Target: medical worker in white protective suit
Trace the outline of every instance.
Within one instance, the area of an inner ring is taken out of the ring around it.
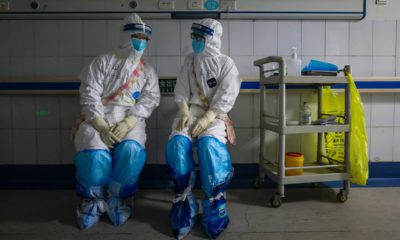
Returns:
[[[238,71],[232,59],[220,52],[221,46],[222,26],[218,21],[211,19],[204,19],[197,23],[193,23],[191,29],[192,47],[194,52],[187,56],[180,71],[175,88],[175,100],[179,107],[179,113],[172,126],[172,133],[166,146],[166,159],[169,169],[170,178],[174,183],[174,190],[176,194],[170,213],[170,221],[176,238],[181,239],[187,234],[193,226],[198,210],[198,204],[191,190],[195,181],[195,163],[193,159],[192,145],[196,143],[203,191],[204,189],[205,197],[202,202],[203,210],[203,223],[206,234],[211,238],[215,238],[227,227],[229,220],[227,213],[224,192],[233,175],[233,168],[231,164],[231,159],[226,146],[227,137],[230,141],[231,126],[227,113],[231,110],[238,95],[241,83]]]
[[[113,52],[98,56],[78,75],[81,81],[80,92],[80,102],[85,121],[81,123],[75,137],[75,144],[77,151],[75,158],[75,164],[77,168],[77,194],[82,197],[83,201],[77,210],[77,218],[79,226],[83,229],[88,228],[97,222],[105,211],[116,226],[125,223],[131,214],[131,206],[127,204],[128,200],[135,192],[137,188],[137,181],[146,159],[145,144],[146,140],[145,121],[159,104],[160,96],[158,78],[153,67],[141,59],[143,53],[151,36],[151,27],[144,24],[138,15],[134,14],[126,17],[121,28],[121,40],[119,48]]]

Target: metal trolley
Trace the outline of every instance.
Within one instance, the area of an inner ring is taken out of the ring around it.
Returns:
[[[310,183],[315,183],[333,181],[343,181],[343,187],[337,195],[338,202],[346,202],[350,190],[349,158],[350,122],[350,91],[347,79],[345,77],[327,76],[286,76],[286,68],[284,58],[276,56],[272,56],[254,61],[254,65],[259,67],[260,81],[260,144],[259,177],[255,182],[255,187],[259,187],[264,181],[265,175],[278,184],[278,192],[271,198],[270,202],[273,207],[280,207],[284,196],[284,188],[287,184]],[[322,85],[345,84],[345,112],[344,116],[336,116],[344,118],[344,124],[326,125],[287,125],[285,120],[286,118],[286,92],[288,85],[306,85],[316,88],[318,93],[318,120],[323,116],[321,109]],[[317,158],[315,162],[310,163],[306,163],[301,167],[285,167],[285,139],[287,134],[304,134],[307,133],[315,133],[318,135],[317,140]],[[344,163],[336,161],[322,154],[322,148],[323,134],[327,132],[345,132],[344,153]],[[268,159],[263,153],[266,138],[267,130],[278,134],[278,159]],[[279,103],[277,116],[267,115],[265,108],[269,106],[266,102],[266,88],[274,86],[278,94]],[[303,174],[294,176],[285,176],[285,170],[294,170],[297,169],[303,169]],[[278,64],[278,69],[267,70],[265,65],[271,63]],[[280,73],[276,76],[267,76],[273,71],[277,71]],[[350,72],[350,66],[346,66],[344,70]],[[322,158],[329,160],[322,163]]]

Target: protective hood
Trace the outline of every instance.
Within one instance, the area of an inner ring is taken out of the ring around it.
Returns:
[[[135,52],[135,55],[141,55],[142,53],[143,52],[138,52],[133,49],[131,42],[131,34],[134,32],[143,32],[141,31],[148,33],[148,32],[150,28],[150,35],[151,33],[151,29],[149,26],[145,26],[147,27],[139,30],[133,27],[133,25],[138,24],[145,24],[142,20],[138,14],[134,13],[131,14],[125,17],[120,28],[120,36],[119,49],[119,53],[121,53],[125,55],[130,52],[133,51]]]
[[[207,18],[202,20],[198,23],[207,27],[213,29],[214,31],[212,36],[208,35],[206,35],[206,45],[204,50],[197,56],[201,57],[205,57],[216,56],[221,54],[220,50],[221,48],[221,38],[223,33],[223,29],[221,23],[213,19]]]

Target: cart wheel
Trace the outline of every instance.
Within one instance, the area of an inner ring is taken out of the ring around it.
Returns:
[[[276,194],[271,198],[270,203],[272,207],[277,208],[281,206],[282,202],[282,197],[278,194]]]
[[[337,198],[338,202],[339,202],[343,203],[347,201],[348,197],[348,194],[346,190],[342,189],[341,189],[337,195]]]
[[[254,179],[253,183],[253,187],[256,189],[260,189],[262,186],[262,182],[260,178],[258,177]]]

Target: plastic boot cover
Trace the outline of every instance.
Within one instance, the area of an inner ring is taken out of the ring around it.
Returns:
[[[77,183],[76,191],[78,195],[84,198],[88,198],[93,199],[102,198],[103,196],[104,187],[110,179],[111,173],[112,161],[111,156],[108,151],[104,150],[85,150],[76,154],[75,159],[75,163],[77,170],[76,176],[78,184]]]
[[[140,173],[144,165],[146,157],[146,153],[144,148],[142,148],[140,144],[135,141],[131,140],[126,140],[117,145],[113,151],[113,167],[111,179],[108,185],[109,189],[113,196],[124,198],[132,196],[135,192],[137,188],[137,181],[140,175]]]
[[[110,197],[109,197],[107,201],[108,207],[107,213],[112,223],[117,226],[122,224],[126,222],[129,218],[131,214],[132,208],[132,206],[128,204],[128,199],[124,199],[112,196]]]
[[[205,232],[211,239],[217,238],[227,227],[229,223],[229,218],[227,212],[226,206],[226,202],[223,196],[218,199],[213,199],[211,200],[207,198],[202,200],[203,212],[203,224]]]
[[[233,175],[233,168],[231,164],[231,159],[229,153],[225,144],[221,142],[217,139],[213,137],[203,137],[199,139],[197,152],[198,152],[199,161],[202,183],[203,189],[205,192],[207,197],[216,196],[219,192],[223,192],[229,183]]]
[[[176,239],[183,239],[190,231],[195,223],[197,213],[198,215],[199,206],[194,195],[191,193],[189,193],[184,201],[178,201],[173,204],[170,213],[170,219],[173,232]]]
[[[84,199],[80,206],[78,207],[77,212],[77,220],[78,224],[81,229],[85,229],[89,228],[99,221],[101,215],[105,212],[106,208],[104,200]]]

